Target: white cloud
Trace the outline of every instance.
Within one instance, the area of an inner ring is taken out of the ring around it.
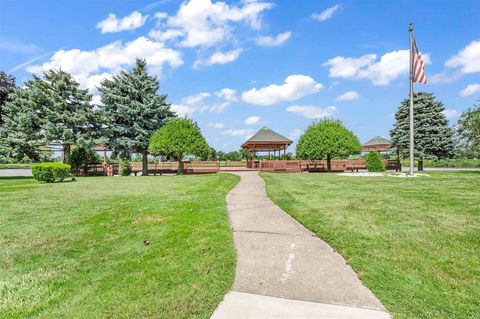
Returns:
[[[302,134],[302,131],[299,129],[294,129],[290,132],[289,136],[289,140],[290,138],[293,142],[293,140],[297,140]]]
[[[318,119],[326,117],[333,115],[336,111],[336,107],[332,106],[329,106],[325,108],[310,105],[304,106],[296,105],[291,106],[287,107],[286,111],[289,112],[295,113],[304,117],[304,118],[311,119]]]
[[[331,18],[334,13],[341,7],[338,4],[334,6],[329,8],[328,8],[320,13],[316,13],[312,14],[312,18],[313,18],[320,21],[325,21]]]
[[[215,92],[215,95],[220,98],[230,102],[237,102],[238,100],[237,96],[236,95],[236,90],[228,88],[224,88],[219,91]]]
[[[265,47],[270,47],[279,46],[281,45],[290,38],[291,34],[291,32],[284,32],[279,34],[275,37],[267,36],[263,36],[257,37],[255,41],[257,45]]]
[[[358,99],[360,96],[358,92],[354,91],[349,91],[337,97],[336,101],[348,101]]]
[[[171,110],[177,113],[177,115],[181,117],[188,116],[192,114],[196,111],[192,106],[180,104],[172,104],[171,106]]]
[[[123,31],[136,29],[144,25],[148,17],[148,15],[143,16],[140,12],[134,10],[131,14],[120,19],[119,20],[115,14],[110,13],[107,18],[97,23],[97,28],[101,30],[101,33],[110,33]]]
[[[445,109],[443,112],[445,116],[449,119],[455,118],[457,117],[461,114],[458,110],[452,109]]]
[[[111,79],[113,75],[107,72],[104,72],[100,74],[95,74],[86,78],[82,85],[82,87],[84,87],[88,89],[90,93],[95,94],[98,92],[97,87],[99,87],[102,81],[106,79]]]
[[[98,105],[102,104],[101,100],[101,96],[97,94],[92,96],[92,99],[90,103],[92,105]]]
[[[191,105],[202,103],[204,99],[211,96],[211,94],[207,92],[200,92],[200,93],[190,96],[184,97],[182,100],[182,102],[186,104]]]
[[[480,83],[476,83],[478,84],[471,84],[469,85],[459,93],[463,97],[469,96],[480,92]]]
[[[330,59],[326,62],[321,65],[325,66],[329,66],[329,76],[331,77],[352,78],[356,77],[359,70],[371,64],[378,57],[374,54],[368,54],[362,56],[359,58],[353,58],[340,56]]]
[[[284,84],[280,85],[273,84],[259,89],[254,88],[242,93],[242,98],[246,103],[261,105],[271,105],[283,101],[289,101],[296,100],[302,97],[313,94],[319,91],[324,86],[309,76],[303,75],[290,75],[285,79]]]
[[[210,106],[208,110],[211,112],[217,112],[217,113],[221,112],[227,108],[231,103],[227,101],[221,103],[217,103]]]
[[[392,81],[404,75],[408,75],[409,71],[409,50],[399,50],[386,53],[377,60],[377,54],[369,54],[356,58],[338,56],[329,60],[322,65],[325,66],[329,66],[329,76],[350,79],[368,79],[375,85],[388,85]],[[430,64],[430,59],[428,54],[423,54],[423,57],[426,64]]]
[[[249,125],[253,125],[258,123],[260,121],[260,117],[256,116],[251,116],[245,119],[245,124]]]
[[[224,136],[225,135],[234,136],[242,136],[247,137],[252,135],[256,132],[252,129],[228,129],[230,130],[223,131]]]
[[[183,35],[182,31],[176,30],[168,30],[164,31],[158,30],[151,30],[148,35],[152,38],[158,41],[163,42],[167,41],[172,40]]]
[[[211,128],[220,129],[224,128],[224,123],[217,123],[210,122],[207,126]]]
[[[176,106],[179,110],[183,113],[191,114],[195,112],[206,112],[206,111],[219,113],[226,109],[231,103],[230,101],[223,101],[213,104],[205,103],[205,99],[206,99],[212,96],[212,94],[208,92],[201,92],[196,94],[182,98],[181,103]]]
[[[243,49],[240,48],[229,51],[223,52],[219,51],[215,52],[206,60],[198,60],[194,62],[193,66],[194,68],[198,68],[203,65],[209,66],[215,64],[226,64],[235,61],[239,57],[243,50]]]
[[[140,37],[132,41],[125,43],[118,41],[109,44],[89,51],[84,51],[79,49],[63,50],[59,50],[53,54],[50,60],[40,65],[35,65],[27,67],[27,71],[37,74],[53,68],[60,69],[69,73],[85,88],[92,88],[100,83],[101,80],[125,68],[133,66],[137,57],[141,57],[145,58],[149,66],[150,71],[159,74],[164,66],[177,67],[183,64],[183,61],[180,52],[169,48],[165,48],[162,43],[152,41],[144,37]]]
[[[446,61],[445,66],[449,68],[460,68],[461,73],[471,73],[480,72],[480,41],[473,41],[469,44],[456,55],[452,57]]]
[[[213,2],[210,0],[192,0],[182,3],[175,16],[169,16],[164,13],[160,13],[155,16],[159,19],[159,23],[154,31],[159,31],[159,34],[153,33],[151,34],[160,36],[166,32],[170,32],[170,36],[175,35],[175,38],[179,38],[181,46],[188,47],[194,47],[201,46],[208,47],[229,39],[235,27],[234,23],[243,23],[248,25],[251,29],[258,30],[261,28],[261,16],[262,12],[273,7],[273,3],[252,0],[244,1],[239,5],[230,5],[225,2]]]

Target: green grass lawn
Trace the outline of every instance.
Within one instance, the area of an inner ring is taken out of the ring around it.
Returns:
[[[75,182],[56,184],[39,183],[31,179],[0,178],[0,318],[209,318],[233,282],[236,256],[227,216],[225,195],[239,181],[237,176],[223,174],[210,175],[158,177],[102,177],[80,178]],[[150,245],[144,245],[144,240],[150,240]]]
[[[480,318],[480,172],[429,172],[429,177],[411,179],[388,177],[348,177],[331,174],[263,174],[270,198],[286,211],[339,251],[356,271],[367,286],[371,288],[395,318]]]

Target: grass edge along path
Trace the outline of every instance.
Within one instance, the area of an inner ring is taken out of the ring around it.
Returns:
[[[77,182],[49,184],[39,183],[31,179],[0,179],[0,318],[209,318],[233,283],[236,257],[226,206],[226,194],[240,179],[236,176],[225,173],[211,175],[148,177],[79,178]]]
[[[480,187],[480,172],[429,172],[430,177],[414,179],[403,179],[391,177],[346,177],[333,174],[261,174],[265,181],[268,195],[276,204],[328,243],[341,254],[358,274],[364,283],[374,292],[395,318],[442,318],[469,319],[480,318],[480,197],[478,191]]]

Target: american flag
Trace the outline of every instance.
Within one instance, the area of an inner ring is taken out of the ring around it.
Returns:
[[[423,84],[427,84],[427,78],[425,72],[425,64],[421,55],[417,47],[415,40],[413,40],[412,48],[413,52],[412,51],[413,57],[413,63],[412,70],[413,82],[421,83]]]

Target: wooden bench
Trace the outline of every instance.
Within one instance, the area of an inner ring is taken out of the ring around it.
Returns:
[[[184,174],[198,174],[217,173],[220,169],[220,162],[218,161],[188,161],[183,163],[184,166],[183,169]]]
[[[401,164],[399,160],[385,160],[385,166],[387,170],[390,170],[401,171]]]
[[[361,159],[363,160],[347,160],[346,167],[347,170],[351,170],[353,172],[354,170],[358,172],[360,168],[361,169],[367,169],[367,165],[365,160]]]
[[[137,176],[138,173],[142,173],[143,169],[143,163],[141,162],[130,162],[131,169],[135,176]]]

